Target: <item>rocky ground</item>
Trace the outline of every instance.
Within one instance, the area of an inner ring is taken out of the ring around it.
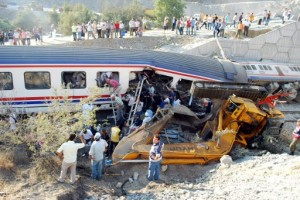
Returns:
[[[90,177],[89,161],[85,158],[79,158],[78,162],[77,173],[79,178],[75,185],[71,185],[67,182],[62,184],[56,181],[60,168],[60,162],[57,157],[49,155],[45,159],[34,162],[25,159],[21,162],[17,162],[11,169],[0,169],[0,199],[94,199],[203,199],[299,199],[300,195],[299,191],[300,187],[298,183],[300,176],[300,162],[299,152],[296,156],[291,156],[285,153],[277,154],[272,154],[265,150],[250,150],[239,147],[236,147],[231,154],[233,161],[230,166],[221,164],[217,161],[204,166],[198,165],[169,165],[166,170],[162,174],[160,182],[150,182],[146,179],[147,169],[147,163],[141,164],[121,164],[107,168],[104,176],[101,181],[94,181]],[[287,151],[287,141],[279,143],[283,149]],[[2,149],[1,154],[3,159],[4,150]],[[20,152],[17,153],[20,161]],[[119,187],[124,184],[122,188]]]
[[[135,164],[120,164],[107,168],[102,181],[93,181],[90,177],[90,164],[86,158],[79,157],[77,172],[79,180],[72,186],[68,182],[61,184],[56,181],[60,170],[60,160],[54,155],[45,155],[44,159],[34,161],[33,157],[28,158],[24,147],[7,147],[5,139],[0,140],[0,199],[38,199],[112,199],[223,199],[300,199],[299,185],[300,175],[300,162],[299,151],[294,157],[286,154],[295,123],[291,122],[285,124],[280,140],[276,144],[279,153],[273,154],[265,150],[249,150],[238,147],[231,153],[233,160],[232,165],[223,165],[218,161],[203,166],[199,165],[169,165],[162,174],[160,182],[150,182],[146,179],[147,169],[147,163]],[[166,51],[184,52],[184,50],[207,41],[211,39],[211,34],[205,30],[200,30],[198,36],[178,36],[173,32],[164,33],[160,30],[145,32],[145,37],[107,40],[101,39],[76,42],[72,42],[70,37],[45,39],[44,45],[64,45],[76,47],[81,46],[95,48],[101,47],[122,48],[152,49]]]

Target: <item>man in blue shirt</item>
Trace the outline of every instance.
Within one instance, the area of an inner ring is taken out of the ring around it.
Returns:
[[[155,135],[153,139],[153,144],[150,150],[149,155],[149,164],[148,175],[147,177],[149,181],[158,180],[159,180],[160,176],[161,167],[162,155],[162,151],[164,144],[165,143],[160,142],[160,136],[156,135]]]

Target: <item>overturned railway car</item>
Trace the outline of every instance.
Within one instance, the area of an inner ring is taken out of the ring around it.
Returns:
[[[121,93],[124,94],[129,86],[130,82],[140,78],[144,70],[152,70],[156,75],[172,80],[172,85],[175,86],[182,81],[192,82],[196,81],[247,83],[247,76],[245,70],[235,63],[203,57],[161,52],[123,49],[118,50],[114,49],[101,49],[42,47],[24,47],[0,47],[0,101],[2,105],[8,105],[17,113],[21,114],[35,112],[43,112],[47,111],[47,106],[51,104],[51,99],[58,98],[57,90],[69,93],[68,99],[74,103],[78,102],[89,95],[89,89],[94,87],[105,88],[105,89],[94,102],[100,106],[110,104],[110,94],[112,90],[103,82],[104,77],[108,77],[118,80],[122,88]]]
[[[239,84],[256,83],[267,84],[273,86],[271,90],[276,91],[275,87],[273,83],[276,79],[266,79],[262,76],[263,82],[260,82],[251,74],[249,66],[254,69],[252,65],[248,63],[239,64],[225,60],[214,59],[206,57],[163,52],[126,49],[112,49],[102,48],[96,49],[76,47],[46,47],[6,46],[0,48],[0,101],[2,105],[8,106],[16,113],[21,114],[35,112],[46,112],[51,104],[52,99],[62,98],[61,94],[68,94],[68,99],[73,103],[77,103],[82,99],[90,95],[90,89],[96,87],[102,89],[101,93],[94,103],[104,109],[111,103],[110,96],[113,88],[108,88],[105,82],[105,78],[109,77],[118,81],[122,88],[121,93],[124,94],[130,86],[131,82],[140,80],[146,70],[156,75],[150,81],[160,83],[171,82],[172,86],[176,87],[187,83],[189,90],[194,81],[218,83],[224,82],[234,84]],[[273,77],[280,76],[281,80],[280,85],[296,81],[300,76],[295,75],[292,79],[287,79],[281,74],[270,76]],[[263,73],[261,69],[256,72]]]

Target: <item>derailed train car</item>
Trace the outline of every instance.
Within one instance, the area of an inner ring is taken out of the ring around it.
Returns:
[[[240,64],[225,60],[213,59],[207,57],[152,51],[121,49],[107,49],[103,48],[97,49],[67,47],[28,47],[18,46],[6,47],[0,47],[1,58],[0,63],[0,101],[2,105],[8,105],[16,113],[21,114],[35,112],[46,112],[48,107],[53,99],[61,98],[60,94],[64,94],[68,93],[68,99],[73,103],[77,103],[82,99],[90,95],[90,88],[96,87],[103,89],[101,93],[94,103],[101,108],[106,108],[110,102],[110,98],[111,89],[106,87],[103,77],[108,77],[118,80],[122,88],[121,93],[124,94],[130,86],[130,82],[140,79],[146,69],[151,71],[156,75],[153,81],[159,82],[159,79],[166,79],[172,86],[176,87],[183,83],[187,84],[189,89],[194,81],[217,83],[232,83],[236,84],[259,83],[264,86],[268,86],[271,92],[275,92],[286,86],[291,88],[295,87],[290,83],[299,83],[300,79],[298,68],[294,66],[276,65],[273,69],[283,69],[278,73],[272,72],[273,74],[261,72],[265,70],[264,65],[262,65],[262,70],[256,64],[246,63]],[[257,73],[268,75],[268,77],[260,75],[258,77]],[[255,71],[255,67],[260,70]],[[252,70],[250,73],[250,66]]]
[[[1,47],[0,50],[1,57],[0,62],[0,102],[13,108],[16,113],[21,113],[42,112],[47,111],[47,106],[52,104],[50,100],[60,98],[54,93],[60,90],[69,94],[68,98],[72,103],[76,103],[90,95],[89,89],[95,87],[105,89],[94,103],[101,107],[110,103],[109,95],[111,91],[103,82],[103,76],[108,76],[119,81],[122,88],[121,93],[124,94],[132,81],[139,79],[145,70],[150,70],[161,78],[171,80],[173,87],[182,82],[187,82],[190,86],[193,81],[224,82],[247,83],[247,76],[245,70],[234,63],[202,57],[153,51],[101,49],[38,47]]]

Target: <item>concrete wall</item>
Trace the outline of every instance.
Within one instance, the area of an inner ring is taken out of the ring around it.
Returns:
[[[238,60],[242,60],[257,61],[266,60],[275,62],[288,63],[300,63],[300,22],[295,22],[286,25],[280,28],[261,35],[254,38],[248,41],[242,40],[230,40],[221,38],[219,41],[224,51],[226,57],[230,59]],[[203,55],[207,56],[220,55],[220,50],[215,40],[190,50],[185,53],[192,55]]]
[[[225,16],[229,12],[232,18],[235,12],[239,14],[242,12],[247,13],[251,13],[253,12],[256,16],[259,14],[263,14],[264,10],[266,9],[271,10],[273,14],[278,11],[278,8],[282,9],[282,1],[254,1],[256,0],[248,1],[242,1],[234,0],[229,3],[227,2],[219,1],[219,3],[206,1],[206,3],[202,2],[189,2],[186,4],[185,15],[190,15],[202,13],[209,14],[215,14],[215,13],[221,16]]]

